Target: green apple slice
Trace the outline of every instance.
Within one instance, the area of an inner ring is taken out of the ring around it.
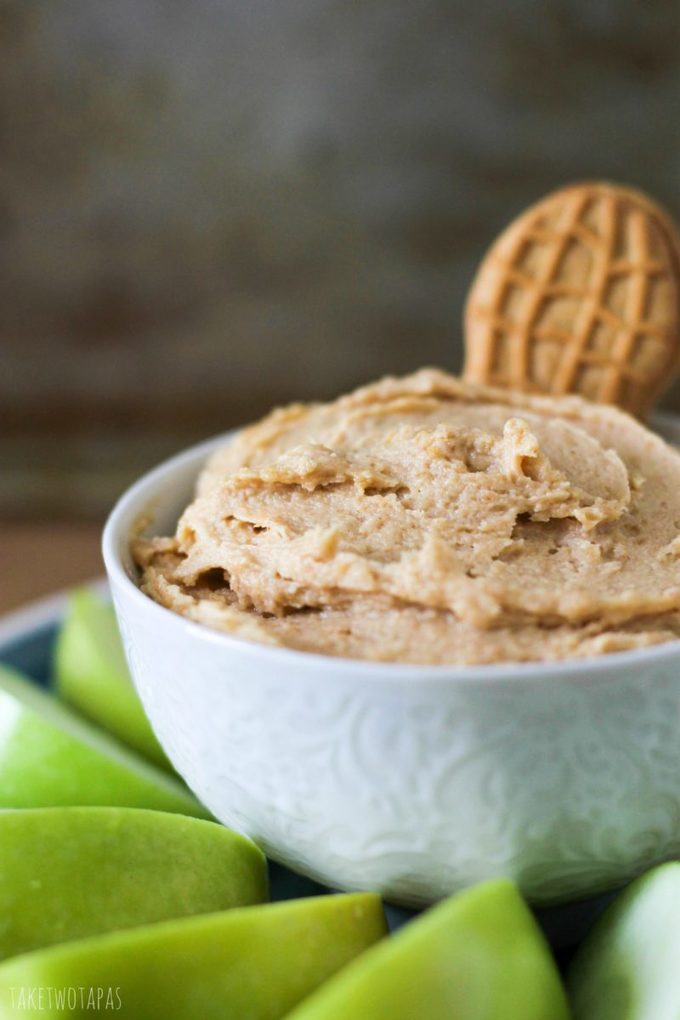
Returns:
[[[92,1017],[92,1005],[88,1011],[88,993],[109,995],[120,1016],[143,1020],[277,1020],[331,976],[387,932],[379,897],[366,893],[314,897],[166,922],[61,945],[19,956],[0,964],[0,1015],[5,1019],[15,1017],[63,1018],[56,996],[74,987],[85,992],[68,1012],[69,1018]],[[29,998],[30,990],[44,988],[43,998]]]
[[[68,610],[58,636],[54,660],[56,688],[60,697],[84,715],[151,760],[166,768],[170,766],[152,730],[131,680],[113,607],[84,588],[71,594]]]
[[[678,1020],[680,1014],[680,863],[673,862],[659,866],[633,882],[606,910],[580,948],[571,966],[568,983],[574,1015],[579,1020]]]
[[[372,949],[308,999],[290,1015],[289,1020],[501,1020],[568,1020],[569,1010],[557,970],[545,940],[513,883],[505,880],[492,880],[457,894],[405,926],[394,937]]]
[[[112,738],[76,715],[50,695],[8,668],[0,666],[0,807],[20,808],[75,805],[93,805],[142,807],[202,817],[211,816],[179,781],[128,750]]]
[[[152,922],[263,902],[267,897],[266,860],[252,841],[218,824],[174,814],[130,808],[66,807],[0,811],[0,959],[57,943]]]

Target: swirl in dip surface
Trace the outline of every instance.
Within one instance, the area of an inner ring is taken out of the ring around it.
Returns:
[[[462,665],[590,656],[663,642],[680,637],[680,454],[624,412],[573,398],[537,397],[471,385],[433,368],[402,378],[387,378],[327,404],[295,405],[272,412],[213,455],[200,476],[194,500],[180,518],[176,535],[134,542],[143,591],[163,605],[196,621],[251,639],[323,654],[394,662]]]

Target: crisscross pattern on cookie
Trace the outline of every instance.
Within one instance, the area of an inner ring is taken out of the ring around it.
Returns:
[[[625,189],[596,185],[568,188],[533,207],[502,234],[484,260],[472,288],[466,312],[466,379],[477,382],[525,390],[558,394],[577,393],[598,401],[619,404],[638,413],[648,408],[677,363],[678,329],[678,267],[672,224],[661,221],[650,208]]]

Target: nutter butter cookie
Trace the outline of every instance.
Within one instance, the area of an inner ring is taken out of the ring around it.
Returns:
[[[499,236],[486,255],[471,288],[465,312],[466,357],[464,375],[467,381],[538,393],[575,394],[603,403],[614,403],[639,416],[646,413],[680,368],[680,240],[671,216],[640,192],[613,184],[597,182],[569,186],[550,195],[523,213]]]

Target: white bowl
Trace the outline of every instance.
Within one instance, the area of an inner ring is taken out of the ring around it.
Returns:
[[[254,838],[270,856],[328,885],[343,889],[377,889],[388,899],[405,904],[427,903],[467,884],[495,875],[511,875],[534,902],[560,901],[615,887],[655,862],[680,854],[680,642],[585,661],[462,668],[411,666],[345,660],[255,644],[188,621],[153,602],[138,589],[128,538],[141,514],[149,514],[148,533],[169,534],[190,498],[196,475],[209,452],[226,440],[223,436],[179,455],[145,476],[124,495],[111,514],[104,534],[104,556],[131,670],[153,728],[174,766],[218,819]],[[678,430],[678,421],[665,416],[664,431]]]

